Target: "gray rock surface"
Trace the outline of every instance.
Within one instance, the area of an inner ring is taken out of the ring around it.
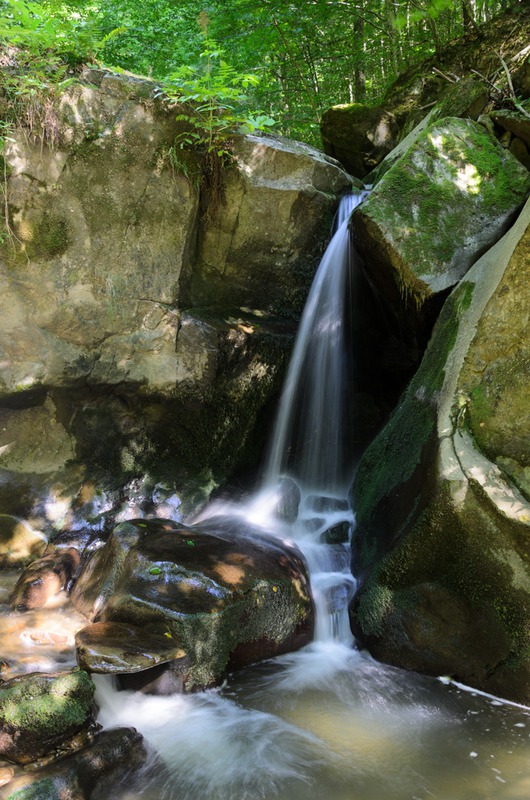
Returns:
[[[276,315],[296,315],[303,302],[339,196],[352,181],[335,162],[312,148],[271,137],[235,136],[233,164],[220,173],[222,203],[203,214],[208,198],[199,199],[200,164],[193,153],[179,155],[175,148],[176,112],[156,97],[152,81],[95,70],[62,93],[42,142],[21,126],[14,129],[6,143],[8,228],[0,252],[0,476],[0,509],[26,514],[35,502],[58,493],[72,503],[84,480],[94,480],[102,490],[124,484],[135,475],[153,474],[153,480],[180,480],[179,491],[196,482],[201,501],[241,457],[258,415],[277,388],[284,350],[270,345],[275,335],[263,330]],[[218,437],[216,425],[230,432],[214,465],[208,462],[205,443]],[[229,418],[238,406],[245,421],[238,436]],[[188,178],[177,158],[197,161]],[[189,434],[187,411],[193,393],[193,431]],[[258,339],[262,356],[247,355]],[[197,394],[217,406],[197,406]],[[175,430],[180,442],[170,443]]]

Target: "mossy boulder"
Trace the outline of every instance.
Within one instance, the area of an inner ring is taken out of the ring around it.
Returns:
[[[89,746],[68,758],[28,774],[18,776],[6,786],[0,789],[0,800],[82,800],[93,798],[109,799],[119,795],[122,781],[141,772],[147,765],[150,755],[141,735],[134,728],[116,728],[99,732]]]
[[[470,685],[520,702],[530,702],[530,562],[529,558],[530,508],[526,478],[530,455],[530,422],[527,403],[529,331],[527,323],[530,229],[530,201],[511,230],[475,264],[445,304],[422,363],[390,421],[363,456],[353,488],[353,503],[357,517],[352,568],[361,581],[350,610],[353,629],[376,657],[388,663],[432,674],[450,674]]]
[[[64,745],[78,733],[89,728],[93,721],[93,699],[95,688],[88,674],[80,669],[73,672],[51,674],[33,673],[7,681],[0,687],[0,755],[7,760],[22,764],[27,764]]]
[[[182,682],[186,691],[219,684],[229,671],[268,657],[299,648],[311,640],[313,625],[313,607],[304,563],[297,550],[234,519],[217,517],[196,526],[180,526],[165,520],[130,521],[117,527],[105,546],[91,557],[73,590],[72,599],[77,608],[94,622],[123,623],[141,630],[134,637],[140,641],[142,630],[146,632],[146,647],[153,636],[157,639],[156,652],[160,652],[160,640],[166,638],[168,647],[160,663],[169,661],[167,650],[174,645],[174,659],[189,656]],[[121,669],[116,660],[106,669],[104,656],[98,666],[94,657],[89,660],[92,670],[129,673],[137,670],[124,662]],[[78,638],[85,664],[83,631]],[[152,681],[151,671],[145,670],[145,682]]]
[[[448,117],[457,117],[477,121],[488,104],[489,90],[485,83],[475,77],[468,77],[460,80],[449,88],[422,119],[407,133],[403,132],[395,146],[365,179],[367,184],[377,184],[381,178],[412,146],[427,127],[435,122],[440,122]]]
[[[357,247],[364,258],[369,279],[399,322],[401,328],[412,340],[425,338],[447,292],[462,278],[473,263],[502,235],[530,192],[530,174],[510,153],[500,147],[482,126],[469,120],[447,118],[428,126],[400,159],[386,172],[369,197],[353,214],[352,221]]]

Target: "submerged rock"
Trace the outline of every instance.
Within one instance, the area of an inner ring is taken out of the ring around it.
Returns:
[[[189,665],[183,677],[180,664],[177,671],[186,691],[219,684],[228,672],[259,660],[299,648],[311,640],[314,614],[304,563],[298,551],[276,539],[255,531],[240,521],[219,516],[192,528],[162,520],[137,520],[118,525],[105,546],[91,557],[73,590],[72,599],[78,609],[96,623],[109,623],[109,630],[120,631],[116,623],[135,626],[132,652],[141,645],[144,630],[147,651],[146,660],[167,661],[168,649],[174,648],[174,658],[179,660],[182,650],[187,654]],[[90,626],[79,634],[80,658],[91,670],[129,673],[141,667],[132,655],[123,657],[123,667],[118,663],[126,649],[126,642],[116,648],[108,666],[108,654],[94,649],[88,661],[84,642],[91,632]],[[147,669],[142,676],[148,683],[154,679]],[[152,653],[148,647],[153,635],[157,640]],[[162,639],[168,647],[161,656]]]
[[[93,723],[93,699],[95,688],[88,674],[80,669],[72,672],[50,674],[34,673],[15,678],[2,684],[0,688],[0,756],[10,761],[22,764],[30,763],[58,748],[65,747],[75,735],[88,730]]]
[[[521,702],[530,703],[530,642],[528,624],[530,613],[530,485],[527,478],[530,455],[530,419],[528,415],[528,368],[530,352],[527,293],[530,280],[530,201],[511,230],[475,264],[446,302],[419,370],[386,427],[367,450],[359,467],[353,491],[357,522],[354,544],[353,570],[360,578],[360,588],[351,607],[352,626],[374,656],[388,663],[432,674],[449,674],[470,685]]]

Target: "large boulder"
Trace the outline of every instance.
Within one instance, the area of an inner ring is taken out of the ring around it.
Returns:
[[[95,623],[77,635],[79,659],[90,671],[125,673],[145,672],[144,682],[152,681],[149,666],[172,662],[185,691],[219,684],[230,670],[301,647],[311,641],[314,615],[304,563],[297,550],[277,539],[260,534],[234,519],[215,518],[198,526],[187,527],[164,520],[139,520],[123,523],[116,528],[105,546],[91,557],[75,586],[72,595],[73,605]],[[154,646],[148,657],[139,655],[143,637],[145,647]],[[130,653],[124,645],[133,644]],[[128,626],[135,626],[132,636]]]
[[[470,685],[520,702],[530,702],[530,643],[528,623],[530,612],[530,487],[527,476],[530,457],[530,423],[527,394],[530,341],[528,314],[530,211],[529,201],[512,229],[473,266],[445,304],[422,363],[390,421],[363,456],[354,485],[353,502],[357,517],[352,567],[361,580],[350,611],[353,628],[375,656],[385,662],[435,675],[450,674]]]
[[[288,312],[295,322],[330,227],[338,197],[352,181],[334,161],[313,149],[271,137],[235,136],[232,163],[219,173],[221,205],[209,204],[197,178],[199,163],[193,153],[180,155],[174,141],[180,129],[175,109],[165,105],[152,81],[95,70],[67,89],[31,131],[13,122],[3,152],[6,165],[6,216],[0,251],[0,364],[0,508],[15,514],[29,513],[35,500],[58,496],[72,505],[84,481],[95,481],[100,488],[116,488],[141,475],[176,482],[183,493],[195,482],[199,503],[240,459],[250,458],[247,446],[258,416],[278,389],[291,331],[274,317]],[[219,441],[212,461],[208,458],[207,441]],[[186,162],[196,162],[186,175]]]
[[[328,237],[330,212],[335,206],[333,198],[346,192],[352,185],[352,178],[341,170],[336,162],[313,147],[278,137],[248,135],[236,137],[233,143],[233,169],[228,170],[224,181],[225,203],[206,216],[200,228],[198,260],[193,272],[190,291],[192,306],[229,306],[263,309],[289,316],[301,313],[315,267],[315,255],[321,254],[323,238]]]
[[[403,336],[410,339],[412,349],[418,340],[421,348],[428,337],[433,321],[450,289],[462,278],[473,263],[503,234],[530,192],[530,174],[510,153],[502,148],[483,126],[468,120],[446,118],[427,127],[408,150],[384,175],[367,200],[355,210],[352,219],[357,248],[365,260],[370,281],[395,318]]]

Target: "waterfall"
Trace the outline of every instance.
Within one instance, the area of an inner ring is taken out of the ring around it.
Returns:
[[[352,407],[352,356],[351,328],[348,324],[352,260],[352,252],[348,223],[351,212],[366,195],[366,190],[344,197],[336,217],[335,232],[316,273],[302,317],[286,379],[265,470],[265,487],[275,486],[283,474],[289,474],[307,491],[343,493],[351,479]]]
[[[488,701],[435,680],[379,664],[353,646],[347,611],[354,590],[348,538],[355,520],[348,499],[350,471],[348,442],[340,428],[348,413],[351,359],[348,312],[348,276],[353,267],[347,225],[351,210],[365,195],[363,191],[343,201],[337,217],[336,231],[316,275],[300,327],[282,398],[262,491],[248,504],[211,505],[201,516],[240,515],[283,538],[295,540],[307,561],[317,613],[315,641],[301,650],[261,663],[228,678],[224,686],[197,694],[163,697],[116,691],[109,676],[95,676],[100,724],[135,726],[143,735],[157,757],[138,790],[127,786],[113,800],[306,800],[312,798],[379,800],[437,797],[462,797],[462,785],[471,787],[466,797],[510,799],[527,797],[528,711],[503,708],[497,699]],[[111,800],[102,787],[101,800]],[[516,793],[520,774],[525,782]]]
[[[350,647],[353,641],[348,618],[348,606],[355,589],[355,582],[351,574],[349,541],[355,520],[347,495],[352,478],[353,426],[353,351],[351,329],[351,293],[354,253],[348,228],[351,212],[369,193],[364,189],[347,196],[341,201],[334,225],[334,234],[317,270],[301,320],[285,382],[272,439],[267,458],[262,490],[251,505],[248,515],[252,522],[294,539],[307,560],[316,610],[315,642],[339,642]],[[285,516],[285,509],[289,509],[289,523],[282,526],[277,518]]]

